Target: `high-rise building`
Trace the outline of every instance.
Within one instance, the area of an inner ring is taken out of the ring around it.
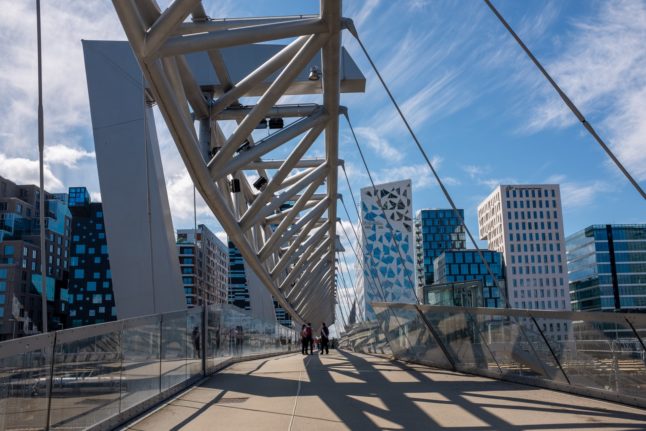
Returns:
[[[229,274],[228,302],[240,308],[261,314],[267,314],[267,304],[264,303],[267,296],[272,297],[272,307],[276,321],[282,325],[292,327],[292,321],[291,317],[265,289],[260,283],[257,277],[250,268],[246,267],[245,262],[235,245],[229,240],[229,263],[230,267]],[[252,298],[252,292],[255,293],[255,298]]]
[[[177,234],[177,246],[187,306],[192,307],[206,303],[211,304],[215,303],[222,304],[227,302],[227,297],[229,270],[228,248],[218,239],[216,235],[201,223],[197,229],[178,229]]]
[[[584,311],[617,311],[646,312],[646,224],[620,225],[609,225],[592,225],[566,238],[567,258],[569,273],[569,288],[573,310]]]
[[[360,280],[358,293],[362,299],[358,305],[363,310],[362,314],[370,321],[376,318],[370,302],[391,302],[416,303],[415,288],[415,262],[413,258],[415,252],[414,223],[412,216],[412,192],[410,179],[383,184],[377,185],[376,190],[371,187],[361,189],[361,215],[364,231],[361,237],[361,245],[364,273]]]
[[[446,250],[434,260],[434,268],[435,284],[459,283],[469,281],[481,281],[482,295],[478,295],[483,301],[478,306],[498,308],[504,305],[500,295],[500,289],[504,287],[504,271],[502,254],[498,252],[489,250],[468,250]],[[481,260],[480,253],[484,256],[486,264]],[[490,274],[490,269],[496,279]]]
[[[68,205],[72,215],[71,245],[70,249],[69,310],[70,326],[74,327],[116,320],[117,315],[113,293],[108,251],[104,222],[102,204],[98,202],[91,202],[90,195],[85,187],[71,187],[68,193]]]
[[[424,286],[434,284],[434,266],[433,261],[446,250],[465,250],[465,229],[460,219],[464,220],[464,213],[463,209],[458,209],[459,218],[452,209],[422,209],[417,212],[415,219],[417,265],[416,269],[417,277],[417,288],[418,294],[423,291]]]
[[[478,216],[480,239],[487,240],[489,249],[503,253],[508,301],[513,308],[571,310],[567,281],[567,266],[559,184],[537,184],[535,185],[499,185],[478,207]]]
[[[26,335],[34,334],[42,330],[42,317],[40,255],[40,232],[39,211],[40,189],[33,185],[18,185],[0,176],[0,340]],[[47,257],[46,274],[46,293],[48,308],[48,328],[59,329],[66,324],[67,316],[68,292],[67,288],[71,214],[63,197],[46,193],[46,253]]]

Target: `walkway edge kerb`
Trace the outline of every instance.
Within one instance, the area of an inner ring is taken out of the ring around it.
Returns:
[[[171,401],[181,396],[189,390],[210,378],[215,374],[225,369],[234,364],[243,362],[272,357],[296,354],[296,350],[287,352],[275,352],[228,359],[213,367],[207,370],[205,375],[196,376],[164,391],[157,395],[103,421],[91,427],[87,428],[87,431],[106,431],[120,428],[124,429],[133,424],[147,417],[167,405]]]
[[[488,372],[484,370],[479,370],[467,369],[457,366],[455,370],[440,367],[433,363],[422,361],[414,361],[399,359],[392,355],[382,355],[360,351],[356,352],[352,350],[347,350],[352,352],[364,354],[406,364],[421,365],[441,370],[445,370],[466,375],[482,377],[505,381],[511,383],[527,386],[552,390],[564,393],[581,396],[592,399],[601,400],[627,406],[642,408],[646,408],[646,401],[639,398],[611,393],[601,390],[574,385],[570,385],[562,383],[547,381],[520,376],[507,374],[500,374],[496,372]]]

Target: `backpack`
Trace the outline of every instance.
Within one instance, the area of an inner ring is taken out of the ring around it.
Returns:
[[[304,336],[307,338],[311,338],[312,336],[312,331],[311,327],[306,327],[304,331]]]

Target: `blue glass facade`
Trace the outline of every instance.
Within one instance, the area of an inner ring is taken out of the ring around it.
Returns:
[[[495,275],[498,285],[494,281],[493,277],[490,275],[477,250],[446,250],[434,261],[435,283],[440,284],[463,282],[477,280],[481,282],[483,287],[482,297],[484,306],[489,307],[501,307],[504,305],[499,288],[503,287],[504,279],[504,271],[502,253],[488,250],[480,250],[492,273]]]
[[[72,235],[70,252],[69,311],[70,326],[74,327],[116,320],[116,310],[113,292],[103,214],[102,203],[91,203],[89,194],[84,187],[74,187],[69,189],[69,205],[72,216]]]
[[[464,227],[452,209],[424,209],[417,212],[416,217],[417,271],[417,283],[419,292],[426,285],[430,285],[435,282],[433,261],[446,250],[465,250],[465,232]],[[458,209],[459,214],[464,220],[464,210]]]
[[[634,225],[592,225],[570,236],[566,240],[569,286],[573,310],[590,311],[646,311],[646,224],[636,224]]]

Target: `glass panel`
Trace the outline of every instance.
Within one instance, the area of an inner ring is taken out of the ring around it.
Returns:
[[[610,319],[604,321],[602,316],[593,321],[565,321],[558,319],[541,318],[537,320],[542,327],[572,384],[617,392],[623,395],[643,397],[646,386],[646,378],[645,355],[641,343],[627,323],[614,322]]]
[[[201,361],[202,349],[202,307],[198,307],[186,310],[186,328],[188,336],[187,339],[187,379],[202,374],[202,365]]]
[[[161,390],[163,391],[183,382],[187,379],[186,365],[187,363],[187,347],[191,341],[186,326],[186,311],[180,311],[162,315],[161,348]]]
[[[0,429],[12,430],[23,429],[45,429],[47,420],[47,381],[50,371],[54,339],[53,334],[45,334],[0,343]]]
[[[119,413],[121,363],[120,330],[122,324],[116,322],[71,329],[57,335],[51,402],[50,425],[52,429],[86,428]],[[86,336],[87,332],[96,332],[96,335]]]
[[[121,389],[121,412],[156,395],[160,392],[160,328],[161,316],[150,316],[125,321],[121,339],[122,343],[122,357],[123,363]]]
[[[426,322],[415,308],[403,308],[391,306],[381,312],[377,316],[381,323],[394,355],[399,359],[418,362],[445,368],[452,368],[451,364],[429,330]]]

